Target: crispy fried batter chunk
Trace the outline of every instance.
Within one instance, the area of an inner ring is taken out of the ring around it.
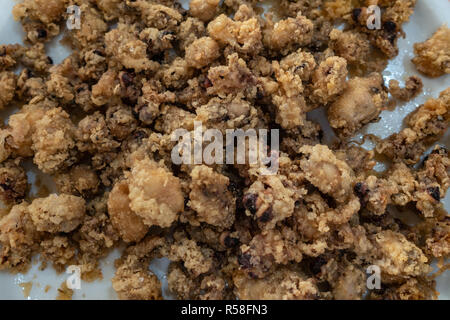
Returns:
[[[414,44],[414,50],[416,55],[412,60],[418,70],[426,75],[430,77],[438,77],[442,75],[450,73],[450,29],[445,25],[443,25],[435,32],[431,38],[424,42]]]
[[[307,18],[300,13],[299,12],[295,18],[288,18],[275,23],[268,19],[268,24],[264,31],[264,42],[271,50],[277,50],[284,55],[296,49],[301,46],[306,46],[311,43],[312,39],[314,25],[313,25],[312,21]]]
[[[422,81],[419,77],[415,76],[410,76],[405,82],[404,88],[400,88],[398,81],[393,79],[389,81],[389,93],[395,98],[404,101],[408,101],[415,97],[422,91],[423,85]]]
[[[143,223],[142,218],[132,211],[130,207],[129,189],[127,181],[121,181],[116,183],[109,195],[108,202],[108,212],[111,218],[111,221],[114,227],[118,230],[121,237],[125,242],[138,242],[144,237],[148,230],[148,227]]]
[[[140,40],[138,38],[133,32],[129,26],[125,24],[119,23],[118,27],[108,32],[105,37],[106,52],[126,68],[133,69],[137,72],[144,70],[153,70],[160,66],[159,64],[153,61],[149,60],[146,53],[148,48],[147,44]]]
[[[37,246],[40,235],[37,231],[32,221],[28,211],[28,204],[24,202],[20,204],[13,206],[9,214],[0,219],[0,242],[2,246],[1,248],[0,261],[0,269],[9,269],[13,271],[26,272],[30,264],[32,254],[37,251]]]
[[[137,214],[147,226],[154,226],[168,227],[178,218],[178,214],[184,210],[184,196],[181,189],[179,179],[175,177],[165,169],[159,167],[153,162],[148,159],[143,159],[133,165],[129,179],[129,190],[130,206],[131,210]]]
[[[271,229],[279,222],[291,216],[294,210],[294,205],[296,198],[296,193],[286,177],[282,175],[278,175],[274,176],[261,176],[260,179],[253,183],[245,193],[242,201],[248,215],[254,218],[262,228]]]
[[[192,0],[189,4],[189,11],[191,15],[205,22],[207,22],[213,19],[217,12],[220,1],[221,0]]]
[[[255,55],[262,49],[262,36],[260,24],[256,18],[251,18],[244,21],[236,21],[231,19],[225,15],[221,14],[208,24],[207,29],[210,37],[217,41],[221,46],[230,46],[235,50],[244,54]]]
[[[200,69],[209,65],[220,56],[220,50],[219,46],[216,41],[209,37],[203,37],[192,42],[186,49],[186,54],[185,58],[188,64],[193,67]]]
[[[5,72],[0,72],[0,110],[3,109],[8,106],[9,103],[13,100],[15,93],[17,80],[17,76],[12,72],[11,72],[3,71]]]
[[[113,288],[117,293],[120,300],[162,300],[161,291],[161,284],[157,277],[149,270],[147,265],[140,263],[138,259],[134,256],[128,256],[125,260],[117,269],[112,281]]]
[[[24,168],[17,163],[13,161],[9,160],[0,164],[0,198],[2,202],[8,205],[18,203],[26,196],[29,186],[26,173]]]
[[[421,250],[417,246],[410,242],[401,234],[390,230],[386,230],[376,234],[373,238],[373,242],[377,249],[377,255],[374,263],[380,267],[383,275],[387,277],[384,281],[394,280],[398,278],[404,278],[415,277],[427,274],[431,268],[427,263],[428,260]]]
[[[430,99],[428,100],[407,117],[407,127],[398,133],[392,135],[378,143],[376,147],[376,151],[387,156],[395,161],[403,161],[408,164],[413,164],[418,162],[422,154],[426,149],[426,145],[437,141],[444,133],[448,126],[450,119],[450,88],[442,91],[438,99]]]
[[[314,146],[305,146],[300,149],[300,152],[304,155],[301,161],[300,165],[305,174],[306,179],[307,179],[322,192],[331,196],[339,203],[345,202],[352,193],[352,182],[354,178],[354,174],[351,168],[343,161],[339,160],[331,150],[327,146],[321,145]]]
[[[219,227],[228,228],[234,223],[235,205],[235,200],[231,192],[227,189],[230,183],[228,178],[220,174],[215,172],[210,168],[206,166],[197,166],[192,170],[191,175],[192,181],[190,185],[191,191],[189,195],[190,200],[188,204],[192,209],[196,211],[198,221],[207,223]]]
[[[348,73],[346,60],[340,57],[332,56],[321,62],[314,72],[312,78],[313,85],[312,88],[312,98],[323,104],[327,104],[335,100],[337,96],[343,92],[347,85],[346,78]]]
[[[308,278],[300,272],[286,268],[280,268],[265,278],[263,279],[250,279],[243,273],[238,271],[233,275],[233,279],[235,286],[235,295],[241,300],[306,300],[317,299],[319,292],[312,278]]]
[[[328,110],[328,119],[332,128],[334,128],[341,137],[347,137],[352,135],[364,125],[377,119],[387,101],[387,93],[384,88],[382,75],[377,73],[373,73],[365,78],[355,77],[348,81],[347,87],[342,93],[340,97],[332,104]]]
[[[34,161],[44,173],[54,173],[73,164],[76,161],[74,148],[75,144],[74,138],[75,134],[75,127],[67,113],[60,108],[56,108],[47,111],[43,117],[36,122],[35,127],[35,131],[32,136],[32,148],[35,153],[34,157]]]
[[[78,227],[82,221],[86,211],[85,199],[76,196],[63,194],[60,195],[52,194],[45,198],[39,198],[34,200],[28,208],[29,213],[38,231],[45,231],[51,233],[55,233],[62,232],[67,233],[72,231]]]

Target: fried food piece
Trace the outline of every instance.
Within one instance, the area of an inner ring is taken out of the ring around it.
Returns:
[[[10,160],[0,164],[0,198],[3,203],[7,205],[19,203],[27,194],[29,187],[27,176],[24,168],[15,162]]]
[[[209,23],[207,29],[209,36],[218,42],[222,46],[230,46],[235,50],[244,54],[253,55],[257,54],[262,48],[262,34],[260,25],[257,19],[253,18],[243,21],[236,21],[231,19],[225,15],[221,14]]]
[[[192,170],[191,175],[192,181],[190,185],[191,191],[189,195],[190,200],[188,204],[192,209],[196,211],[198,221],[207,223],[217,227],[228,228],[234,223],[235,203],[236,201],[231,192],[227,190],[230,183],[228,178],[220,174],[215,172],[210,168],[206,166],[197,166]]]
[[[189,2],[189,11],[191,15],[205,22],[207,22],[213,19],[217,12],[220,1],[220,0],[194,0]]]
[[[35,123],[35,130],[32,136],[32,149],[35,153],[34,158],[34,163],[45,173],[52,173],[70,166],[76,161],[75,154],[75,143],[74,139],[75,133],[75,127],[67,113],[60,108],[56,108],[47,111],[43,117]]]
[[[257,221],[260,226],[265,229],[272,229],[278,223],[291,216],[294,210],[296,194],[292,187],[289,186],[289,181],[285,176],[279,175],[273,176],[261,176],[259,180],[255,181],[244,194],[242,202],[247,214]]]
[[[350,167],[343,161],[339,160],[327,146],[321,145],[314,146],[305,146],[300,149],[300,152],[304,155],[301,161],[300,165],[305,174],[306,179],[319,189],[320,191],[333,197],[337,202],[341,203],[345,202],[352,193],[352,181],[354,178],[354,174]]]
[[[51,233],[55,233],[62,232],[67,233],[72,231],[78,227],[83,220],[86,210],[85,200],[82,198],[70,195],[62,194],[60,195],[52,194],[45,198],[38,198],[33,201],[28,208],[30,216],[38,231],[45,231]]]
[[[131,210],[137,214],[147,226],[154,226],[168,227],[178,218],[178,214],[184,210],[184,197],[179,180],[164,168],[158,168],[156,164],[148,159],[144,159],[136,163],[132,168],[129,180],[129,192],[130,206]]]
[[[419,77],[415,76],[411,76],[406,80],[404,88],[400,88],[398,81],[393,79],[389,81],[389,93],[396,99],[404,101],[408,101],[415,97],[422,91],[423,85],[422,81]]]
[[[157,277],[154,274],[138,261],[136,261],[136,257],[130,256],[124,261],[122,265],[118,267],[116,272],[112,280],[112,286],[117,293],[120,300],[162,300],[161,291],[161,284]]]
[[[290,18],[284,19],[276,23],[269,19],[266,27],[264,30],[264,44],[272,50],[278,51],[284,55],[295,50],[300,46],[306,46],[311,43],[312,39],[314,25],[311,20],[308,19],[299,12],[295,18]]]
[[[4,72],[0,72],[0,110],[3,109],[8,106],[9,103],[13,100],[15,93],[17,80],[17,76],[14,73],[5,71]]]
[[[348,73],[346,60],[340,57],[332,56],[323,61],[315,70],[312,77],[312,94],[313,94],[312,98],[323,104],[329,103],[336,99],[336,97],[342,93],[347,86],[346,79]]]
[[[307,277],[301,273],[287,268],[281,268],[263,279],[249,279],[246,275],[241,272],[236,272],[233,276],[233,281],[235,285],[235,295],[241,300],[306,300],[317,299],[319,292],[313,279]]]
[[[209,65],[220,56],[220,50],[219,46],[216,41],[209,37],[203,37],[192,42],[186,49],[186,54],[185,58],[189,66],[191,66],[199,69],[205,67]]]
[[[376,120],[378,117],[387,101],[387,93],[384,87],[382,75],[377,73],[373,73],[364,78],[355,77],[348,81],[347,87],[340,96],[328,109],[328,119],[332,128],[335,129],[340,137],[349,137],[366,124]]]
[[[109,195],[108,202],[108,212],[111,218],[112,225],[118,230],[121,237],[125,242],[139,242],[146,234],[148,230],[148,226],[143,223],[142,218],[132,211],[130,207],[129,188],[127,181],[121,181],[116,183]]]
[[[13,206],[9,214],[0,219],[0,242],[2,246],[1,248],[0,261],[0,269],[8,269],[12,271],[25,272],[30,266],[32,254],[37,251],[38,247],[37,245],[40,235],[33,223],[28,211],[28,204],[24,201],[23,203]]]
[[[376,147],[377,152],[385,155],[395,161],[403,161],[407,164],[414,164],[418,162],[422,154],[426,149],[426,145],[437,141],[444,133],[448,126],[450,119],[450,88],[442,91],[438,99],[429,99],[407,117],[407,127],[398,133],[392,135],[378,143]]]
[[[424,42],[414,44],[414,48],[415,56],[412,60],[418,70],[428,76],[434,78],[450,73],[450,29],[445,25],[443,25],[433,34],[431,38]]]
[[[374,245],[376,246],[378,256],[374,262],[374,264],[379,266],[381,269],[384,281],[394,280],[398,278],[405,278],[414,277],[427,274],[430,271],[431,267],[426,263],[428,260],[421,250],[411,242],[410,242],[401,234],[390,230],[386,230],[376,234],[373,238]]]

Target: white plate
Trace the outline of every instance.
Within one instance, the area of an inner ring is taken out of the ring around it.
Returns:
[[[450,74],[436,79],[430,79],[418,74],[410,61],[413,56],[412,48],[414,43],[423,41],[430,37],[439,26],[450,21],[450,1],[434,0],[418,0],[415,11],[410,22],[403,26],[406,33],[406,38],[399,41],[400,54],[390,62],[388,67],[384,74],[386,80],[395,79],[402,81],[412,75],[419,75],[423,80],[425,89],[423,94],[411,101],[398,107],[393,111],[383,111],[381,121],[367,126],[366,132],[375,134],[383,138],[401,129],[404,117],[430,97],[436,97],[441,91],[450,86]],[[68,275],[64,274],[57,275],[50,267],[43,271],[38,271],[38,264],[35,264],[31,270],[26,274],[11,275],[5,272],[0,272],[0,299],[54,299],[57,294],[57,288],[67,279]],[[92,283],[82,283],[81,290],[75,290],[73,299],[116,299],[116,294],[112,288],[110,280],[114,273],[113,261],[120,255],[117,249],[110,256],[101,263],[104,277],[103,281],[96,281]],[[0,0],[2,8],[0,12],[0,44],[21,43],[23,33],[19,24],[13,20],[11,11],[15,3],[13,0]],[[447,271],[438,278],[438,291],[441,292],[440,299],[450,299],[450,272]],[[56,63],[60,62],[69,52],[54,42],[49,48],[49,54]],[[164,274],[167,266],[167,259],[152,262],[151,269],[166,283]],[[33,283],[29,296],[25,297],[20,283]],[[443,201],[446,209],[450,210],[450,192]],[[450,147],[449,131],[441,142]],[[167,285],[163,285],[163,291],[167,295]],[[47,285],[51,286],[50,291],[44,292]],[[187,1],[182,1],[185,7]]]

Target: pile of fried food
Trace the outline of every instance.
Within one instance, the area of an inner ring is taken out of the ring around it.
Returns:
[[[167,275],[169,291],[175,299],[433,299],[437,297],[431,264],[434,259],[444,261],[450,253],[450,221],[441,202],[450,184],[448,151],[437,143],[448,128],[450,116],[450,88],[420,106],[405,119],[405,128],[385,139],[375,138],[376,147],[369,151],[352,142],[352,136],[395,103],[414,99],[423,89],[421,78],[413,75],[402,85],[395,79],[385,85],[381,72],[398,53],[397,40],[404,35],[402,27],[414,11],[415,0],[280,0],[271,2],[272,7],[264,14],[260,0],[191,0],[187,11],[175,0],[24,0],[15,6],[12,14],[23,25],[26,45],[0,45],[0,109],[17,108],[0,130],[0,197],[5,209],[0,216],[0,269],[25,273],[38,255],[43,269],[50,264],[60,273],[70,265],[81,265],[82,279],[89,282],[103,277],[98,263],[113,249],[125,246],[111,284],[121,299],[162,299],[161,281],[148,269],[151,259],[166,257],[171,261]],[[259,165],[174,165],[170,155],[175,143],[170,134],[177,129],[193,130],[194,121],[202,121],[205,129],[280,129],[279,172],[275,175],[262,175]],[[428,41],[415,44],[414,64],[423,76],[438,77],[450,73],[450,30],[443,25]],[[35,166],[55,183],[56,193],[31,194],[26,167]],[[63,42],[73,53],[58,65],[46,53],[46,45],[64,30]],[[338,138],[326,146],[322,127],[308,116],[309,111],[324,108],[328,122]],[[80,29],[65,30],[68,6],[79,5],[81,16]],[[381,288],[367,290],[367,267],[376,265],[381,269]],[[366,25],[371,14],[367,7],[375,4],[381,8],[381,29],[370,30]],[[373,170],[378,160],[390,164],[384,173]]]

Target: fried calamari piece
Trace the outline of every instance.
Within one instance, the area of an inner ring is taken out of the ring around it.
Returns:
[[[32,150],[35,152],[34,157],[34,163],[38,165],[39,169],[46,173],[54,173],[70,166],[76,161],[75,140],[75,126],[70,119],[69,114],[60,108],[55,108],[47,111],[42,118],[35,123],[35,130],[32,136]]]
[[[185,58],[189,66],[196,67],[194,68],[200,69],[209,65],[220,56],[220,50],[219,46],[216,41],[209,37],[203,37],[192,42],[186,49],[186,53]]]
[[[308,19],[299,12],[295,18],[290,17],[279,21],[275,23],[272,21],[271,17],[268,16],[267,25],[264,29],[264,44],[272,50],[277,51],[284,55],[296,50],[301,46],[306,46],[310,44],[312,40],[314,26],[311,20]]]
[[[139,242],[146,234],[148,230],[148,226],[143,223],[142,218],[132,211],[130,207],[129,189],[127,181],[119,181],[114,186],[109,195],[108,202],[108,211],[112,224],[118,231],[122,239],[126,242]]]
[[[280,268],[263,279],[249,279],[245,274],[240,271],[233,273],[233,280],[235,287],[234,291],[237,297],[241,300],[309,300],[318,298],[319,291],[316,286],[315,282],[312,278],[308,278],[300,272],[286,268]]]
[[[422,81],[419,77],[415,76],[410,76],[405,82],[404,88],[400,88],[398,81],[393,79],[389,81],[389,93],[396,99],[404,101],[408,101],[412,99],[418,95],[422,91],[423,85]]]
[[[25,169],[18,163],[15,161],[9,160],[0,164],[0,199],[3,203],[7,205],[19,203],[26,196],[29,189],[28,181]]]
[[[412,277],[423,276],[431,271],[431,267],[427,264],[428,260],[421,250],[413,243],[409,241],[400,233],[389,230],[382,231],[374,235],[372,240],[376,248],[374,264],[379,266],[381,269],[383,282],[395,281],[397,279],[406,279]]]
[[[220,0],[192,0],[189,4],[189,13],[193,16],[203,21],[203,22],[207,22],[213,19],[218,11],[219,7]]]
[[[8,269],[12,271],[23,272],[27,271],[30,266],[32,254],[38,251],[38,245],[41,235],[36,229],[28,212],[28,204],[24,202],[20,204],[13,206],[10,212],[0,220],[0,241],[1,245],[0,260],[0,269]]]
[[[51,233],[57,233],[62,232],[67,233],[72,231],[78,227],[83,220],[86,210],[85,199],[71,195],[62,194],[60,195],[52,194],[45,198],[38,198],[33,201],[28,208],[30,216],[38,231],[45,231]]]
[[[349,80],[346,88],[335,102],[328,108],[328,119],[331,126],[337,133],[341,137],[346,137],[350,136],[365,125],[378,119],[378,117],[387,101],[387,92],[384,87],[383,78],[381,74],[373,73],[367,77],[363,78],[356,77]]]
[[[254,55],[259,53],[262,48],[262,37],[261,28],[259,22],[255,17],[244,21],[236,21],[231,19],[225,15],[221,14],[209,23],[207,29],[209,36],[218,42],[222,46],[229,46],[233,49],[243,54]]]
[[[320,64],[315,70],[312,77],[312,95],[311,99],[323,104],[327,104],[332,102],[343,92],[347,85],[346,79],[348,73],[346,60],[340,57],[334,56],[327,58],[323,61]]]
[[[147,226],[153,226],[168,227],[177,220],[179,213],[183,211],[184,207],[184,196],[182,192],[179,179],[175,177],[166,169],[156,166],[158,165],[147,158],[137,162],[133,165],[129,179],[129,190],[130,206],[131,210],[137,214]]]
[[[0,110],[6,108],[13,99],[15,95],[16,86],[17,82],[17,77],[13,72],[3,71],[5,72],[0,72]]]
[[[227,228],[231,227],[235,219],[235,199],[232,194],[228,189],[230,182],[228,178],[220,174],[213,171],[214,170],[204,165],[194,167],[191,173],[192,180],[190,184],[190,188],[189,201],[188,205],[197,213],[196,219],[200,222],[204,222],[220,228]]]
[[[301,168],[305,174],[306,179],[309,181],[322,192],[331,196],[339,203],[345,202],[352,194],[352,182],[354,179],[354,174],[351,168],[343,161],[338,159],[332,151],[326,145],[318,145],[314,146],[305,146],[300,149],[303,157],[300,163]]]
[[[255,235],[248,245],[242,245],[240,248],[241,253],[238,257],[238,261],[241,270],[245,271],[249,278],[263,278],[273,271],[278,264],[286,265],[290,262],[298,262],[302,261],[303,256],[301,252],[301,247],[296,245],[295,241],[286,230],[286,228],[281,231],[281,232],[275,229],[262,231],[260,234]]]
[[[426,75],[430,77],[438,77],[442,75],[450,73],[450,29],[445,25],[443,25],[435,32],[431,38],[424,42],[414,44],[414,50],[416,55],[412,60],[418,70]]]
[[[139,39],[130,26],[122,23],[119,23],[118,27],[108,32],[105,36],[106,53],[114,59],[128,69],[132,69],[138,72],[145,70],[155,70],[159,67],[158,63],[148,59],[147,54],[148,45]]]
[[[420,157],[426,149],[427,145],[436,141],[444,134],[448,127],[450,119],[450,88],[442,91],[438,99],[429,99],[406,118],[407,127],[398,133],[392,135],[378,143],[376,147],[376,151],[397,162],[402,161],[408,164],[416,164],[420,159]]]
[[[140,262],[137,257],[132,255],[127,257],[117,269],[112,281],[112,285],[120,300],[162,300],[161,284],[157,277],[148,268],[148,264]]]
[[[277,223],[282,221],[292,215],[297,194],[286,176],[280,175],[267,176],[261,175],[258,180],[254,182],[244,194],[242,202],[248,216],[250,216],[257,221],[259,226],[264,229],[273,229]]]

